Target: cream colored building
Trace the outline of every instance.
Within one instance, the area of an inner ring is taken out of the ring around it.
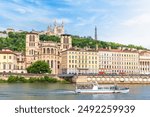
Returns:
[[[3,73],[26,73],[25,64],[25,58],[24,54],[23,54],[19,52],[14,52],[9,49],[2,49],[0,52],[0,72]]]
[[[141,51],[140,53],[139,51],[140,58],[139,63],[140,61],[140,74],[150,74],[150,51]]]
[[[21,52],[15,52],[15,53],[17,56],[17,71],[15,72],[20,73],[27,73],[26,69],[26,65],[25,61],[26,57],[25,59],[25,54]]]
[[[62,57],[61,68],[61,72],[64,74],[97,74],[98,72],[98,63],[99,59],[98,56],[98,52],[94,50],[79,49],[75,48],[71,48],[71,49],[66,50],[62,52],[62,56],[60,57]]]
[[[8,49],[2,49],[0,52],[0,72],[3,73],[10,73],[15,72],[15,71],[17,68],[17,55],[12,51]]]
[[[27,67],[33,63],[34,62],[38,60],[43,60],[49,63],[49,65],[52,70],[52,74],[58,74],[59,72],[61,60],[61,54],[62,50],[64,50],[68,49],[72,47],[72,40],[70,35],[66,34],[62,34],[61,37],[60,43],[57,43],[49,41],[40,41],[39,36],[39,34],[35,33],[28,33],[26,36],[26,67]]]
[[[111,73],[115,73],[120,74],[118,73],[133,74],[138,74],[139,72],[139,53],[136,51],[129,50],[113,49],[99,49],[99,72]]]

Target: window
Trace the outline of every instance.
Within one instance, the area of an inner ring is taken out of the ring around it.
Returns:
[[[43,48],[43,52],[45,55],[45,48]]]
[[[33,40],[31,41],[35,41],[35,36],[33,34]]]
[[[6,69],[6,64],[4,62],[3,67],[3,69]]]
[[[51,60],[51,68],[53,68],[53,60]]]
[[[51,54],[54,54],[54,49],[52,47],[51,52]]]
[[[32,36],[30,34],[29,39],[29,41],[32,41]]]
[[[5,59],[6,59],[6,56],[2,57]]]
[[[47,49],[47,53],[49,54],[50,53],[50,49],[48,47]]]
[[[9,64],[9,69],[11,69],[11,64]]]
[[[9,59],[11,59],[11,56],[9,56]]]

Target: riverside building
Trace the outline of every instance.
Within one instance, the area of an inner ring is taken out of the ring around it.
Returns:
[[[66,74],[97,74],[98,72],[98,63],[99,59],[98,56],[98,52],[94,50],[88,49],[84,49],[70,48],[70,49],[63,51],[61,56],[62,58],[61,69],[61,73]]]
[[[7,72],[11,73],[16,71],[15,70],[17,69],[17,55],[12,51],[8,49],[2,49],[0,52],[0,72],[5,73],[9,73]]]
[[[25,59],[24,61],[25,57],[24,54],[23,54],[19,52],[13,52],[12,50],[8,49],[2,49],[0,52],[0,72],[3,73],[26,73],[25,66]]]
[[[50,67],[52,70],[52,74],[58,74],[60,69],[61,59],[61,52],[64,50],[66,50],[72,47],[72,39],[70,35],[66,34],[62,34],[61,36],[60,43],[58,43],[50,41],[40,41],[39,36],[39,34],[37,33],[28,33],[26,36],[26,67],[30,66],[32,63],[38,60],[43,60],[48,63]]]
[[[61,25],[57,25],[57,24],[56,20],[54,23],[54,27],[48,26],[48,27],[47,31],[42,32],[42,33],[34,31],[31,32],[26,34],[26,44],[25,53],[15,52],[12,51],[7,49],[3,49],[0,53],[0,72],[26,73],[26,68],[36,61],[38,60],[42,60],[48,63],[52,71],[52,74],[97,74],[104,73],[113,74],[111,73],[118,74],[150,74],[150,51],[138,51],[134,49],[128,49],[124,48],[112,49],[110,48],[106,49],[102,49],[98,48],[98,44],[96,44],[96,49],[86,48],[82,48],[72,47],[72,40],[71,35],[65,34],[64,33],[64,28],[63,21]],[[60,42],[58,43],[50,41],[41,41],[38,36],[42,34],[51,35],[55,35],[59,37],[60,37]],[[95,26],[95,40],[97,40],[97,29]],[[7,32],[14,32],[14,30],[12,29],[7,29],[6,33]]]
[[[142,51],[140,53],[139,51],[140,58],[139,60],[140,64],[140,68],[139,66],[140,72],[140,74],[150,74],[150,51]]]
[[[110,73],[125,74],[123,73],[130,74],[135,74],[139,73],[139,54],[138,52],[134,50],[118,49],[113,49],[109,48],[111,49],[99,49],[99,71],[101,72]]]

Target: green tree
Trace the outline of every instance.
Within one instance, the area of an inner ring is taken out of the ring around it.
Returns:
[[[51,73],[51,69],[49,68],[49,64],[47,62],[43,61],[37,61],[35,62],[28,67],[27,70],[28,73],[33,73],[37,74],[46,73]]]
[[[51,35],[53,36],[44,35],[40,35],[40,40],[43,41],[49,41],[58,42],[56,43],[60,42],[60,38],[57,36]]]

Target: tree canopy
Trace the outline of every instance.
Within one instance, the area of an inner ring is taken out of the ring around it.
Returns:
[[[42,35],[40,35],[40,40],[43,41],[49,41],[58,42],[56,43],[60,42],[60,38],[57,36],[52,35],[54,36]]]
[[[25,42],[26,32],[17,33],[16,31],[16,33],[10,32],[9,31],[8,37],[5,38],[1,37],[0,38],[0,49],[7,48],[8,48],[14,51],[20,51],[24,52],[25,50]]]
[[[49,68],[49,64],[47,62],[43,61],[39,61],[41,60],[37,61],[33,63],[28,67],[27,68],[27,72],[30,73],[40,74],[43,73],[51,73],[51,69]]]
[[[76,46],[80,48],[88,47],[93,48],[95,48],[96,44],[97,43],[100,49],[101,48],[106,48],[111,47],[113,49],[117,49],[119,47],[123,47],[139,49],[145,50],[147,48],[145,48],[141,46],[137,46],[132,44],[126,45],[113,42],[111,42],[99,41],[99,40],[97,41],[93,39],[91,38],[93,37],[88,36],[88,37],[72,36],[72,43],[73,47]],[[8,35],[10,36],[6,38],[2,37],[0,37],[0,49],[6,48],[6,47],[14,51],[20,51],[24,52],[25,50],[25,41],[26,33],[28,32],[20,32],[22,33],[14,32],[10,32]],[[60,42],[60,37],[56,36],[40,35],[40,40],[43,41],[47,41]]]

